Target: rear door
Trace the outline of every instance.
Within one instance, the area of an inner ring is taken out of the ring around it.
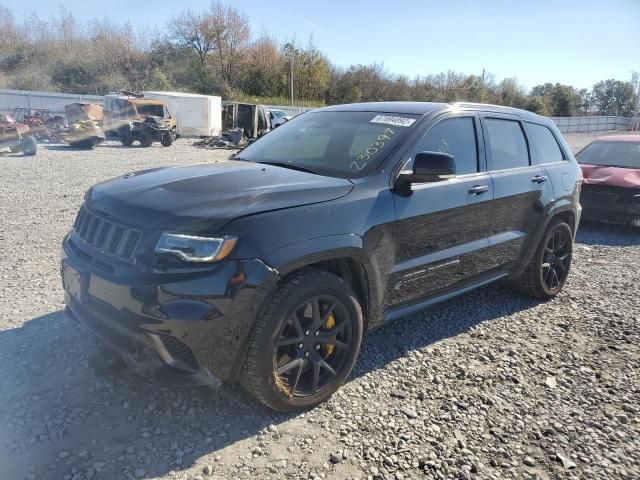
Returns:
[[[530,122],[524,122],[525,130],[532,146],[533,162],[544,170],[550,179],[548,188],[552,189],[555,200],[572,195],[576,187],[575,182],[576,174],[575,165],[570,162],[568,155],[558,138],[552,129],[547,126]]]
[[[544,217],[544,207],[553,195],[548,177],[543,168],[532,163],[530,146],[524,131],[523,123],[516,117],[488,114],[482,116],[482,124],[484,135],[488,169],[494,185],[494,199],[492,207],[489,240],[492,268],[504,267],[518,259],[527,245],[530,237]]]
[[[493,191],[491,180],[485,169],[483,149],[478,147],[481,143],[479,119],[474,112],[439,119],[413,148],[405,161],[409,161],[416,153],[424,151],[438,151],[451,154],[455,158],[457,174],[455,178],[439,182],[414,184],[410,196],[394,195],[396,220],[394,224],[395,258],[388,284],[387,302],[395,305],[435,294],[478,274],[483,270],[482,251],[486,246]]]

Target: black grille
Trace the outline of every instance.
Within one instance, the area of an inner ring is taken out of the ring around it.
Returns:
[[[77,235],[88,244],[98,249],[115,257],[128,261],[131,259],[141,237],[141,232],[117,224],[107,219],[90,213],[85,207],[82,207],[76,218],[74,225],[74,229]]]
[[[174,337],[162,335],[161,338],[162,342],[167,350],[176,361],[183,366],[191,370],[196,371],[200,368],[198,362],[192,351],[183,343]]]

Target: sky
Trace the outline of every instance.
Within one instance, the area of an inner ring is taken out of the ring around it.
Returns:
[[[453,70],[460,72],[481,74],[483,69],[495,75],[496,80],[512,76],[528,88],[544,82],[558,82],[589,89],[598,80],[610,78],[628,81],[632,71],[640,71],[640,0],[512,0],[367,0],[324,0],[313,2],[301,0],[244,0],[223,2],[237,8],[249,16],[255,37],[264,29],[283,41],[294,39],[304,43],[311,37],[332,62],[339,65],[383,63],[388,71],[413,77]],[[62,4],[80,20],[108,18],[120,22],[129,21],[136,29],[162,28],[170,18],[185,9],[202,10],[210,4],[207,0],[100,0],[66,0],[58,4],[55,0],[24,0],[7,2],[0,0],[19,20],[35,11],[42,18],[57,13]]]

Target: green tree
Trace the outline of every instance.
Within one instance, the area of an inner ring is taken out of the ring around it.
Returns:
[[[610,115],[631,116],[634,110],[636,98],[633,87],[631,83],[612,79],[597,82],[593,87],[592,92],[592,101],[595,108],[600,115]]]
[[[548,116],[548,112],[547,107],[544,101],[541,96],[530,96],[528,99],[524,108],[529,111],[542,115]]]

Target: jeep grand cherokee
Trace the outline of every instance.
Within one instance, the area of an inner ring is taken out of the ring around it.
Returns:
[[[261,402],[277,410],[294,411],[314,406],[328,398],[346,379],[355,363],[364,331],[488,283],[509,279],[534,298],[549,299],[560,293],[569,272],[574,234],[580,218],[580,168],[551,120],[525,111],[489,105],[387,102],[332,106],[301,114],[239,152],[231,161],[140,171],[98,184],[89,190],[71,232],[64,238],[61,271],[68,314],[86,323],[132,365],[142,365],[144,374],[169,376],[183,382],[238,381]]]

